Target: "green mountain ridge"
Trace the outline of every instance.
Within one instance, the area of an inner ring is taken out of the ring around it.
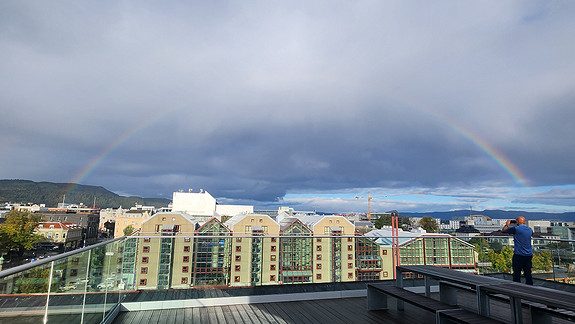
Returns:
[[[47,207],[57,207],[58,203],[62,202],[65,195],[65,202],[77,204],[82,203],[87,206],[93,206],[95,200],[95,207],[106,208],[131,207],[137,204],[142,205],[160,207],[166,207],[172,200],[161,198],[152,198],[130,197],[121,196],[110,191],[100,186],[83,185],[71,183],[36,182],[28,180],[0,180],[0,202],[19,203],[26,204],[30,203],[35,204],[46,204]]]

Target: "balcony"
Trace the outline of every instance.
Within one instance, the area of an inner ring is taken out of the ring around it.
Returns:
[[[231,254],[231,244],[219,244],[213,253],[226,255],[221,268],[226,273],[201,273],[199,266],[212,259],[212,255],[176,249],[170,257],[173,261],[166,272],[165,265],[159,263],[160,253],[141,252],[142,237],[124,237],[0,272],[0,322],[19,323],[103,323],[134,323],[152,321],[182,323],[190,319],[205,323],[246,322],[314,323],[332,321],[336,323],[362,322],[411,323],[434,322],[434,316],[409,305],[404,312],[397,312],[392,303],[389,311],[367,311],[365,281],[357,281],[357,274],[362,271],[361,260],[381,260],[381,265],[367,278],[394,285],[393,270],[397,260],[393,259],[392,247],[382,245],[368,251],[356,249],[352,259],[348,259],[347,253],[341,257],[355,264],[355,269],[342,269],[340,274],[334,270],[341,269],[333,261],[332,251],[325,251],[322,260],[314,260],[317,253],[313,248],[314,262],[310,269],[309,260],[301,260],[301,266],[310,270],[302,271],[301,276],[309,278],[311,282],[281,282],[282,272],[278,270],[289,256],[270,252],[270,248],[264,244],[261,254],[254,255],[263,262],[256,272],[246,263],[254,256],[249,249],[236,260]],[[573,281],[574,241],[548,240],[535,243],[535,249],[549,257],[550,267],[546,272],[536,273],[535,284],[573,292],[574,286],[566,285]],[[458,244],[443,244],[444,248],[457,245],[458,250],[450,254],[455,262],[449,262],[453,267],[482,273],[499,272],[489,267],[485,260],[479,260],[478,269],[474,258],[472,265],[465,261],[475,248],[458,238],[448,238]],[[493,302],[494,316],[505,321],[509,304]],[[467,308],[474,309],[473,295],[459,298]],[[146,245],[160,245],[159,237],[147,237]],[[479,242],[479,247],[489,250],[492,240],[487,238],[485,242]],[[410,254],[402,259],[411,261],[409,246],[401,246],[402,251]],[[421,279],[406,280],[407,285],[418,286]],[[242,274],[236,274],[234,264],[241,265]],[[137,246],[133,252],[133,257],[127,257],[125,252]],[[350,237],[365,244],[366,237]],[[297,266],[298,260],[289,259],[290,264]],[[509,274],[493,274],[510,279]],[[255,285],[251,280],[254,276],[258,279]],[[419,260],[434,260],[428,256]],[[437,250],[438,255],[443,255],[445,251]],[[236,285],[236,275],[239,281],[243,285]],[[182,238],[175,238],[175,245]],[[186,273],[181,269],[185,263]]]

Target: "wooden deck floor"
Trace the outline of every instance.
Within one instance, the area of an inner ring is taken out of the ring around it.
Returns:
[[[401,312],[396,311],[394,302],[390,300],[390,311],[368,311],[366,297],[354,298],[321,300],[277,303],[233,305],[227,306],[143,311],[133,312],[123,312],[118,315],[113,323],[132,324],[151,323],[149,324],[211,323],[215,324],[232,323],[330,323],[334,324],[343,323],[435,323],[435,315],[406,305],[406,310]]]
[[[148,323],[152,324],[211,323],[215,324],[236,323],[278,323],[282,324],[293,323],[328,323],[332,324],[347,323],[369,323],[418,324],[435,323],[435,315],[431,313],[406,303],[404,311],[397,311],[394,297],[388,299],[389,309],[385,311],[368,311],[366,297],[305,301],[273,303],[233,305],[216,307],[206,307],[179,309],[152,310],[120,313],[112,323],[117,324],[137,324]],[[491,316],[504,322],[510,322],[510,310],[509,303],[491,300]],[[475,295],[467,293],[460,293],[458,299],[460,303],[470,310],[474,310],[476,303]],[[523,307],[523,323],[528,324],[533,324],[528,308]],[[574,322],[559,318],[553,318],[553,324],[572,323]],[[439,297],[434,293],[434,298]]]

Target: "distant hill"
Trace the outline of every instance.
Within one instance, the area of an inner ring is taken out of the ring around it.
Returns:
[[[571,222],[575,221],[575,212],[557,213],[530,212],[518,211],[489,210],[482,211],[472,211],[472,215],[482,215],[497,219],[513,219],[523,215],[527,220],[557,220],[567,222]],[[444,220],[450,220],[454,217],[462,217],[471,215],[469,210],[455,210],[457,211],[441,212],[413,213],[406,213],[402,212],[401,215],[413,217],[419,217],[430,216],[434,218],[438,218]]]
[[[81,185],[70,183],[37,182],[26,180],[0,180],[0,202],[44,204],[48,207],[57,207],[58,203],[62,202],[64,195],[67,203],[83,204],[87,206],[92,206],[95,200],[95,207],[106,208],[131,207],[137,204],[142,205],[161,207],[165,207],[172,201],[168,199],[158,198],[152,198],[130,197],[120,196],[100,186]]]

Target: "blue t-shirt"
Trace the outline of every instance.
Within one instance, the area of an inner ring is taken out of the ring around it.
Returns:
[[[506,232],[514,235],[514,254],[525,256],[529,256],[533,255],[532,249],[531,238],[533,233],[532,229],[524,224],[513,227],[508,227]]]

